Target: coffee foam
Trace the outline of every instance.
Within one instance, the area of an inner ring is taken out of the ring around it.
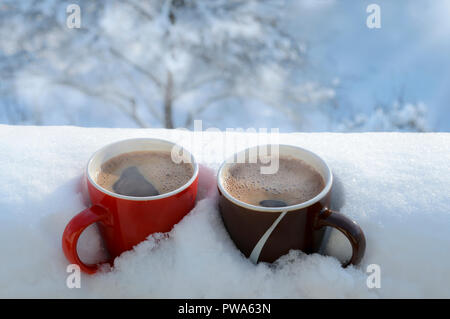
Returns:
[[[321,192],[325,185],[323,177],[312,167],[302,160],[287,156],[279,157],[279,168],[277,172],[273,174],[261,174],[260,169],[263,163],[239,163],[231,164],[228,169],[224,170],[223,186],[230,195],[239,200],[252,205],[261,206],[260,202],[264,200],[277,200],[285,202],[287,206],[299,204],[313,198]]]
[[[155,187],[160,194],[168,193],[179,188],[188,182],[193,175],[194,170],[192,165],[188,163],[182,163],[178,164],[172,161],[171,153],[167,151],[138,151],[121,154],[105,162],[101,167],[96,179],[97,183],[102,187],[114,193],[113,186],[120,178],[124,170],[130,167],[136,167],[142,176]]]

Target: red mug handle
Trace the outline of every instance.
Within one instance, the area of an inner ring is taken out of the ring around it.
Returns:
[[[352,247],[352,256],[343,266],[344,268],[351,264],[355,265],[359,263],[362,259],[364,255],[366,246],[366,241],[365,236],[362,230],[358,224],[346,216],[338,212],[326,208],[324,208],[319,216],[318,225],[320,228],[324,226],[332,227],[338,230],[345,235],[350,242]]]
[[[82,232],[89,226],[94,223],[105,219],[107,212],[105,209],[99,206],[93,206],[88,208],[74,216],[67,225],[62,236],[62,248],[67,259],[73,264],[77,264],[81,270],[89,274],[94,274],[98,269],[98,265],[83,263],[79,257],[77,251],[77,246],[78,240]]]

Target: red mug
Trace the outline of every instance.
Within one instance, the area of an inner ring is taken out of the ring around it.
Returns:
[[[97,223],[101,235],[112,259],[146,239],[150,234],[160,232],[168,232],[177,223],[194,207],[197,191],[199,167],[192,154],[172,142],[159,139],[145,138],[138,138],[120,141],[106,146],[96,152],[89,160],[85,174],[88,192],[92,205],[72,218],[65,228],[62,238],[62,247],[65,255],[71,263],[79,265],[80,269],[89,274],[95,273],[98,269],[98,265],[86,264],[81,261],[77,252],[77,244],[79,237],[84,230],[93,223]],[[103,163],[114,157],[125,153],[137,151],[173,151],[175,146],[178,156],[182,155],[179,159],[192,164],[194,173],[187,183],[173,191],[156,196],[142,197],[124,196],[110,191],[100,186],[96,181],[96,177]]]

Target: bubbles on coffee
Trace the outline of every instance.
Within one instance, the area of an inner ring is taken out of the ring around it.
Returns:
[[[312,167],[302,160],[282,155],[279,159],[279,168],[277,172],[273,174],[261,174],[260,168],[267,164],[255,163],[235,163],[230,165],[228,169],[224,170],[223,185],[226,190],[232,197],[249,204],[257,206],[272,207],[281,207],[299,204],[313,198],[323,190],[325,183],[322,176]]]
[[[162,151],[138,151],[121,154],[107,161],[102,165],[97,177],[97,183],[102,187],[112,192],[122,195],[140,197],[154,196],[170,192],[179,188],[188,182],[193,174],[193,166],[188,163],[182,163],[178,164],[172,161],[170,152]]]

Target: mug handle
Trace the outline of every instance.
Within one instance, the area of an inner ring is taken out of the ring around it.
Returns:
[[[365,236],[362,230],[358,224],[354,221],[339,212],[333,211],[327,208],[324,208],[319,216],[318,223],[319,228],[326,226],[332,227],[338,230],[345,235],[350,242],[352,247],[352,258],[343,265],[344,268],[351,264],[355,265],[359,263],[362,259],[365,253],[366,243]]]
[[[87,227],[96,222],[106,219],[107,211],[103,208],[99,206],[93,206],[88,208],[74,216],[67,225],[62,236],[62,247],[65,255],[71,264],[77,264],[81,270],[89,274],[94,274],[98,269],[98,265],[92,264],[86,264],[82,262],[77,253],[77,246],[78,240],[81,234]]]

